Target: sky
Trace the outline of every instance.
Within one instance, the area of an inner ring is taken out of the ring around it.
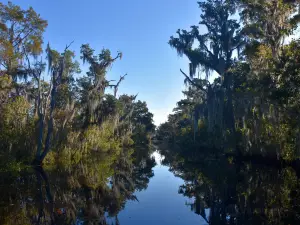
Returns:
[[[166,121],[169,114],[183,96],[181,92],[184,88],[183,77],[180,72],[180,68],[188,72],[188,59],[179,57],[175,51],[168,44],[171,35],[175,35],[178,29],[188,29],[192,25],[198,24],[200,17],[200,11],[196,0],[105,0],[12,0],[13,3],[20,6],[24,9],[32,6],[36,12],[40,14],[42,18],[48,20],[48,27],[44,36],[45,44],[49,42],[52,48],[62,52],[66,45],[74,41],[70,49],[75,51],[76,56],[79,61],[81,44],[89,43],[96,53],[100,52],[103,47],[111,50],[113,57],[120,50],[123,54],[122,61],[117,61],[107,75],[107,80],[118,79],[121,75],[128,74],[119,89],[118,94],[138,94],[138,99],[147,102],[149,109],[154,115],[154,121],[156,125]],[[7,1],[0,0],[5,5]]]

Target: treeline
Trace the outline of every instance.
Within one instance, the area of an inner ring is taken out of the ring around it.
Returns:
[[[87,156],[92,152],[111,152],[118,153],[122,147],[130,146],[134,144],[149,143],[151,135],[155,128],[153,121],[153,114],[149,112],[146,103],[138,100],[136,95],[118,95],[118,89],[127,74],[122,75],[118,81],[109,80],[107,76],[108,69],[112,67],[115,62],[122,59],[122,53],[112,54],[109,49],[103,49],[98,53],[87,44],[82,45],[80,51],[80,58],[82,62],[90,66],[85,75],[81,70],[79,62],[75,60],[75,53],[71,50],[72,43],[68,44],[63,52],[59,52],[51,48],[49,44],[43,53],[43,34],[48,25],[47,21],[43,19],[31,8],[24,10],[9,1],[7,5],[0,3],[0,160],[2,167],[12,162],[32,163],[40,165],[44,162],[50,163],[61,162],[76,163],[81,159]],[[108,94],[108,89],[112,89],[112,94]],[[45,80],[45,76],[50,78]]]
[[[257,1],[253,0],[206,0],[198,3],[201,11],[199,26],[191,26],[190,30],[178,30],[176,36],[170,38],[169,45],[175,49],[180,56],[186,56],[190,61],[189,74],[181,70],[188,88],[183,92],[186,98],[178,102],[173,114],[169,115],[168,121],[160,126],[157,132],[157,136],[177,143],[189,150],[199,149],[198,152],[207,150],[219,153],[227,153],[245,156],[261,156],[275,159],[294,160],[299,158],[300,142],[300,97],[300,41],[296,31],[300,17],[298,9],[299,5],[298,1],[270,0]],[[218,75],[212,83],[208,79],[210,75]]]

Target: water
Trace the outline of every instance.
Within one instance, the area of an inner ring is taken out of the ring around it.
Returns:
[[[231,160],[206,157],[196,163],[187,156],[184,157],[172,151],[165,150],[152,153],[143,149],[137,149],[133,151],[125,151],[120,155],[109,155],[93,157],[86,162],[68,166],[64,165],[44,169],[34,169],[30,168],[21,172],[2,173],[0,177],[0,224],[64,224],[141,225],[160,225],[227,224],[300,224],[300,183],[297,173],[291,167],[277,168],[249,163],[234,164]]]
[[[169,167],[161,165],[162,156],[156,151],[153,155],[155,158],[157,164],[153,169],[154,173],[154,177],[150,180],[148,188],[146,190],[136,193],[139,202],[133,202],[131,201],[127,203],[124,210],[120,212],[119,217],[120,224],[136,224],[151,225],[155,224],[160,225],[170,224],[175,225],[195,224],[196,225],[207,224],[202,218],[192,212],[186,204],[193,201],[193,198],[188,198],[178,194],[179,187],[185,183],[181,178],[175,177],[173,173],[169,171]]]

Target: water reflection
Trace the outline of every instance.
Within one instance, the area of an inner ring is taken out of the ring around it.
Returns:
[[[165,157],[164,164],[169,166],[171,171],[179,177],[183,179],[185,183],[179,187],[179,193],[183,195],[194,199],[189,205],[191,210],[202,217],[207,223],[212,225],[219,224],[280,224],[300,224],[300,185],[299,178],[293,168],[288,167],[282,168],[277,168],[248,162],[240,163],[235,163],[230,160],[223,158],[217,158],[210,156],[204,156],[195,164],[191,158],[181,156],[184,154],[176,154],[172,151],[164,150]]]
[[[73,166],[59,166],[45,170],[41,168],[31,168],[16,174],[10,173],[0,174],[0,224],[92,224],[137,225],[170,224],[175,225],[212,224],[300,224],[300,183],[296,173],[291,167],[278,168],[248,163],[239,164],[231,162],[226,159],[203,156],[199,163],[192,163],[189,157],[183,157],[173,151],[162,150],[163,156],[156,152],[152,154],[149,149],[123,150],[119,155],[96,155],[87,161]]]
[[[42,168],[32,168],[17,174],[1,174],[0,187],[0,224],[103,224],[107,224],[108,218],[112,218],[114,224],[119,224],[118,217],[118,213],[124,208],[126,201],[130,200],[134,201],[138,200],[133,193],[137,190],[142,190],[146,188],[150,179],[153,175],[152,169],[155,165],[155,160],[151,158],[149,150],[141,149],[136,151],[128,150],[122,151],[120,155],[108,155],[96,156],[92,158],[87,162],[82,162],[77,165],[68,167],[58,166],[57,168],[44,171]]]
[[[123,211],[120,212],[118,216],[121,225],[127,225],[169,225],[197,225],[206,224],[202,218],[190,211],[190,210],[187,204],[193,200],[178,194],[178,187],[184,184],[184,181],[180,177],[175,177],[173,173],[169,171],[169,167],[161,164],[160,163],[164,156],[160,156],[159,152],[154,152],[153,157],[154,155],[157,165],[152,169],[155,175],[151,178],[146,190],[135,193],[140,202],[127,202],[126,206]]]

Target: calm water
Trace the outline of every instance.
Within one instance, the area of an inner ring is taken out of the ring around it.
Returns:
[[[185,183],[181,178],[175,177],[173,173],[169,171],[169,167],[161,165],[162,156],[156,151],[152,156],[154,157],[157,164],[153,169],[154,177],[151,178],[147,189],[139,192],[135,193],[139,201],[128,201],[125,208],[118,216],[120,224],[132,224],[155,225],[153,224],[162,225],[168,224],[177,225],[186,225],[184,224],[196,225],[207,224],[203,219],[196,214],[192,212],[190,208],[187,204],[193,202],[193,198],[188,198],[178,194],[179,187]]]
[[[139,149],[134,151],[125,151],[119,156],[107,155],[94,157],[86,162],[70,166],[57,166],[57,168],[37,169],[30,169],[17,173],[2,173],[0,179],[0,224],[74,224],[155,225],[230,224],[300,224],[300,183],[296,172],[291,168],[275,168],[247,163],[237,165],[226,159],[203,158],[198,164],[193,163],[188,156],[184,157],[167,150],[152,153],[148,150]]]

